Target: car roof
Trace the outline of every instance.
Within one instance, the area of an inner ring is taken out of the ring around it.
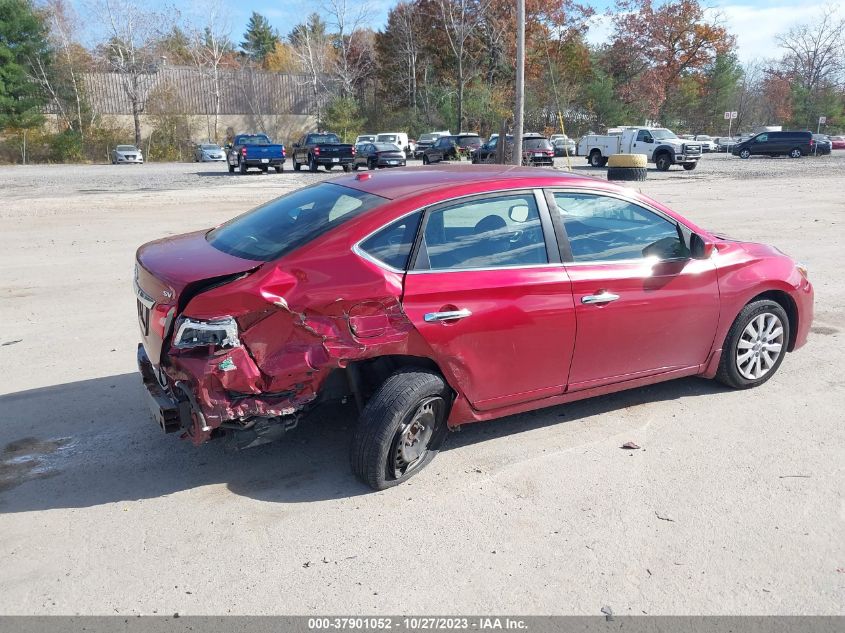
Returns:
[[[479,193],[500,183],[509,187],[566,186],[597,188],[609,191],[618,191],[619,187],[604,180],[565,172],[510,165],[436,165],[432,166],[387,170],[372,174],[368,172],[361,174],[341,176],[330,181],[336,184],[395,200],[424,193],[447,192],[457,187],[473,185],[491,185],[479,187]]]

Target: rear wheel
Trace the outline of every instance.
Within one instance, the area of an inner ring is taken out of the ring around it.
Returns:
[[[799,158],[802,156],[802,152],[800,148],[794,148],[790,151],[789,156],[792,158]]]
[[[688,171],[691,171],[695,169],[697,165],[697,163],[683,163],[683,168]]]
[[[358,165],[357,163],[353,163],[351,166],[351,168],[353,171],[357,171],[359,166]]]
[[[277,165],[279,166],[274,166],[276,173],[282,173],[284,169],[283,165]]]
[[[318,165],[315,158],[313,156],[309,158],[309,171],[314,172],[316,172],[318,168]]]
[[[368,159],[368,164],[367,166],[369,170],[373,170],[376,169],[376,164],[374,160],[372,159]]]
[[[239,160],[239,170],[241,174],[243,174],[247,173],[247,166],[244,162]]]
[[[301,165],[297,162],[295,158],[293,160],[293,167],[294,171],[300,171],[301,167]]]
[[[423,165],[428,165],[430,162],[428,156],[424,154],[422,158],[422,161]]]
[[[269,167],[265,165],[260,167],[262,173],[268,173],[269,169]]]
[[[593,150],[589,156],[589,164],[593,167],[597,168],[602,166],[602,157],[601,153],[597,150]]]
[[[444,441],[447,431],[446,419],[449,407],[449,390],[441,375],[418,369],[405,369],[392,374],[381,386],[365,406],[351,445],[350,462],[355,476],[375,490],[380,490],[397,485],[414,475],[433,459]]]
[[[739,389],[751,388],[762,384],[774,375],[783,360],[790,334],[790,327],[787,315],[782,306],[772,300],[758,300],[746,305],[735,320],[729,331],[724,344],[716,379],[729,386]]]
[[[235,166],[230,164],[227,164],[229,173],[234,173],[235,169]]]

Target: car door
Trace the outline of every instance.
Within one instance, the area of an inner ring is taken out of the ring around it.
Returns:
[[[564,393],[575,336],[575,314],[570,283],[560,258],[545,204],[539,192],[520,190],[458,199],[427,209],[414,261],[404,280],[403,309],[434,353],[442,368],[475,409],[487,410]]]
[[[654,148],[654,140],[649,130],[640,129],[638,132],[633,144],[632,153],[646,154],[648,161],[651,161]]]
[[[714,340],[720,309],[717,274],[712,260],[690,259],[688,246],[689,232],[673,219],[632,200],[606,193],[558,190],[548,193],[553,219],[559,223],[565,236],[564,261],[572,286],[577,324],[577,335],[567,389],[574,391],[661,373],[698,368],[706,362]]]
[[[769,155],[771,147],[768,142],[768,134],[761,134],[753,139],[751,146],[751,153],[755,155]]]

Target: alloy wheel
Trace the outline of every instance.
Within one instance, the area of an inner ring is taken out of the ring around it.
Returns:
[[[747,324],[738,342],[736,352],[736,364],[738,372],[745,378],[749,380],[758,380],[770,372],[783,352],[784,338],[784,328],[780,318],[775,313],[765,312],[756,316]]]

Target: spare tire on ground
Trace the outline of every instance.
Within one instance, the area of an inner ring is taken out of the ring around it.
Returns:
[[[644,167],[609,167],[607,173],[607,179],[610,181],[642,181],[646,180],[647,174],[647,169]]]
[[[615,154],[608,157],[607,166],[611,168],[615,167],[624,168],[646,168],[647,164],[647,156],[644,154]]]

